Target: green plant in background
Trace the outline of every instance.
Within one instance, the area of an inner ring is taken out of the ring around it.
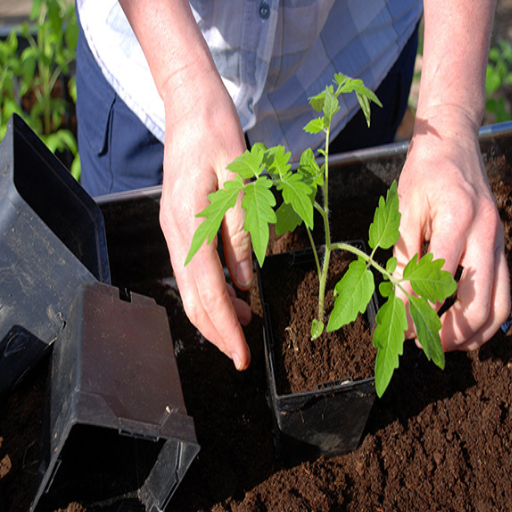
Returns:
[[[509,93],[512,85],[512,44],[505,40],[500,40],[497,46],[491,48],[489,54],[489,59],[486,71],[486,78],[485,95],[486,99],[485,108],[486,112],[493,116],[493,122],[503,122],[511,119],[511,114],[507,106],[504,95],[508,89]]]
[[[78,179],[80,175],[80,164],[76,139],[72,131],[66,127],[66,120],[76,101],[76,83],[71,68],[75,61],[78,32],[78,25],[73,4],[65,0],[34,0],[29,20],[12,31],[5,41],[0,42],[0,63],[1,67],[0,82],[1,91],[0,120],[0,138],[4,138],[7,122],[13,113],[19,114],[37,134],[52,152],[70,152],[73,157],[71,172]],[[26,43],[22,49],[22,42]]]
[[[381,105],[376,96],[362,82],[339,73],[334,77],[335,87],[329,85],[324,91],[310,99],[313,109],[321,115],[309,122],[304,129],[310,134],[325,133],[325,149],[318,150],[325,160],[320,167],[311,148],[305,150],[296,171],[292,170],[289,160],[291,155],[281,146],[267,148],[258,143],[227,166],[235,175],[234,179],[225,183],[223,189],[209,195],[210,205],[196,216],[205,219],[195,232],[185,264],[189,262],[205,241],[211,242],[217,234],[225,214],[236,202],[240,191],[243,195],[242,207],[245,211],[245,230],[249,232],[258,264],[263,265],[269,240],[269,224],[275,224],[278,235],[294,229],[304,223],[313,249],[319,281],[317,316],[311,327],[311,339],[317,339],[325,330],[334,331],[355,320],[359,312],[365,312],[375,290],[375,279],[370,267],[382,274],[383,280],[378,290],[385,301],[377,314],[373,340],[377,353],[375,368],[375,383],[378,396],[382,396],[398,366],[408,325],[405,304],[396,294],[399,290],[407,297],[417,336],[427,357],[443,369],[445,360],[439,333],[441,322],[432,305],[442,301],[454,293],[457,285],[451,274],[443,269],[444,260],[433,260],[432,254],[416,255],[405,266],[402,277],[394,276],[398,260],[392,256],[383,267],[375,257],[377,249],[390,250],[398,240],[400,223],[399,202],[396,181],[392,184],[385,198],[381,197],[369,230],[369,246],[372,250],[370,256],[349,244],[331,242],[328,201],[329,193],[329,145],[331,122],[339,110],[338,95],[355,92],[369,125],[370,121],[370,101]],[[331,252],[336,249],[347,251],[357,256],[335,288],[335,303],[326,324],[324,301]],[[312,233],[315,209],[323,221],[325,240],[322,259],[316,248]],[[283,201],[277,209],[272,187],[281,193]]]

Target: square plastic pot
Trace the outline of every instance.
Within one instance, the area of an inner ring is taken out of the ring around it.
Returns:
[[[294,465],[304,461],[316,459],[321,456],[329,457],[349,452],[357,448],[376,396],[373,377],[362,380],[354,380],[349,375],[338,381],[317,383],[314,391],[295,393],[280,393],[276,381],[275,351],[282,338],[275,332],[272,320],[271,309],[277,306],[277,297],[272,304],[269,299],[271,289],[275,295],[276,281],[271,276],[279,275],[281,269],[297,267],[308,269],[315,268],[312,249],[304,249],[267,256],[263,267],[258,269],[258,280],[261,300],[263,305],[265,358],[269,395],[268,399],[273,418],[275,444],[279,459],[286,465]],[[377,308],[376,295],[367,308],[367,316],[370,327],[374,325]],[[364,250],[364,242],[350,242]]]
[[[118,289],[101,283],[81,286],[72,302],[65,328],[54,343],[42,443],[42,459],[36,493],[30,511],[53,511],[67,506],[70,501],[80,502],[88,510],[117,511],[122,501],[128,499],[141,503],[148,512],[163,511],[199,450],[192,418],[187,415],[166,312],[150,298],[132,293],[130,302],[120,298]]]
[[[67,320],[69,306],[80,286],[97,281],[110,282],[110,276],[102,211],[58,160],[18,116],[14,115],[8,123],[6,135],[0,145],[0,393],[15,385],[39,360],[61,331]]]

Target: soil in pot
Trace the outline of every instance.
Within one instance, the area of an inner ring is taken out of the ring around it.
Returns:
[[[265,291],[265,300],[270,304],[269,311],[274,335],[279,339],[275,341],[274,358],[278,394],[297,393],[314,390],[321,384],[350,378],[355,381],[373,377],[375,353],[371,337],[372,329],[366,316],[359,314],[355,322],[337,331],[329,333],[325,331],[317,340],[311,340],[311,323],[317,314],[318,304],[318,275],[311,260],[311,265],[296,265],[285,268],[274,266],[265,272],[267,282],[276,284]],[[332,252],[325,301],[326,315],[332,310],[334,285],[341,279],[349,264],[355,258],[349,253]]]

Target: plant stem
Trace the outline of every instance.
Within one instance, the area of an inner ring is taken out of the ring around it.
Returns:
[[[324,303],[325,301],[325,294],[327,279],[330,257],[331,249],[326,245],[325,251],[322,271],[320,276],[319,285],[319,291],[318,314],[318,320],[322,322],[324,321],[325,311]]]
[[[401,281],[398,280],[390,273],[383,267],[379,264],[370,256],[363,251],[349,244],[343,243],[335,243],[331,248],[336,249],[344,250],[351,253],[356,255],[364,259],[368,264],[372,266],[376,269],[394,285],[397,286],[409,297],[411,296],[403,287],[401,284]]]
[[[330,230],[328,208],[328,199],[329,163],[329,149],[330,127],[328,126],[325,131],[326,135],[324,171],[323,195],[324,205],[322,213],[322,217],[324,222],[325,240],[325,251],[322,271],[319,275],[319,289],[318,312],[318,321],[323,323],[325,314],[325,293],[331,250],[331,245]]]
[[[317,273],[320,281],[321,275],[321,270],[318,253],[316,249],[315,243],[312,234],[311,230],[306,225],[306,231],[310,241],[313,251],[313,253],[317,270]]]

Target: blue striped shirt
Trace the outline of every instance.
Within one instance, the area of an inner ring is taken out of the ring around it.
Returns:
[[[307,146],[320,147],[324,137],[305,134],[303,128],[314,115],[307,99],[323,90],[337,72],[362,79],[369,88],[375,90],[393,65],[415,28],[421,16],[423,6],[421,0],[190,0],[193,14],[208,44],[216,65],[235,104],[244,130],[252,143],[261,142],[267,145],[282,144],[298,159],[302,150]],[[156,90],[146,60],[123,12],[116,0],[77,0],[81,22],[90,47],[106,78],[120,96],[155,136],[163,142],[165,126],[163,103]],[[338,134],[359,108],[355,94],[341,96],[340,112],[332,128],[332,135]]]

